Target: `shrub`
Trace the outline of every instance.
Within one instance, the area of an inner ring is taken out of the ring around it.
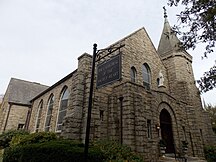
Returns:
[[[4,162],[42,162],[40,161],[47,162],[65,162],[69,161],[80,162],[85,162],[84,155],[84,144],[77,141],[58,139],[55,133],[47,132],[38,132],[40,133],[35,133],[27,135],[21,135],[13,137],[10,143],[10,147],[6,148],[4,152],[3,159]],[[130,147],[125,146],[118,143],[114,141],[109,141],[101,140],[103,141],[98,141],[89,146],[88,161],[91,162],[100,162],[104,161],[111,162],[124,162],[128,161],[133,162],[143,162],[142,157],[138,155],[131,151]]]
[[[67,162],[71,161],[76,162],[83,162],[85,161],[84,156],[84,145],[80,143],[68,140],[54,140],[52,141],[48,141],[41,143],[36,143],[25,145],[17,145],[13,147],[8,147],[5,151],[3,157],[3,162],[30,162],[28,161],[35,162]],[[89,149],[88,160],[90,162],[100,162],[104,161],[104,159],[102,153],[99,149],[90,147]]]
[[[204,149],[204,151],[205,157],[208,162],[216,162],[216,146],[206,146]]]
[[[51,132],[37,132],[39,133],[34,133],[26,135],[22,135],[16,136],[13,137],[10,143],[10,146],[23,145],[37,143],[42,143],[48,141],[55,140],[57,139],[57,135],[55,133]]]
[[[9,147],[11,141],[13,137],[22,135],[26,135],[30,133],[24,130],[8,130],[10,131],[3,132],[0,136],[0,147],[3,148]]]
[[[101,151],[105,157],[107,162],[123,162],[127,161],[134,162],[143,162],[143,158],[134,152],[132,152],[130,147],[124,145],[120,145],[118,142],[114,141],[104,140],[100,140],[102,141],[97,141],[94,143],[94,147],[95,147],[101,150]]]

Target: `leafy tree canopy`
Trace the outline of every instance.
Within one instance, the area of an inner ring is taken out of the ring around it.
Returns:
[[[195,49],[197,44],[200,43],[204,43],[206,44],[204,56],[206,57],[208,53],[212,53],[215,46],[216,34],[216,1],[214,0],[168,0],[169,7],[170,6],[176,6],[181,3],[184,7],[183,11],[182,11],[177,15],[180,21],[180,24],[174,26],[174,30],[183,37],[181,37],[181,38],[183,42],[183,46],[187,49]]]
[[[213,89],[214,88],[216,88],[216,65],[214,66],[208,71],[203,74],[203,78],[202,76],[199,81],[198,79],[197,82],[198,83],[200,92],[206,92]]]

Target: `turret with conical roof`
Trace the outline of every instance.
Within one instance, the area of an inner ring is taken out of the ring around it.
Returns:
[[[158,48],[158,53],[162,56],[163,56],[172,52],[182,50],[180,46],[181,44],[180,40],[178,38],[175,33],[172,29],[168,21],[167,16],[168,18],[165,7],[163,7],[164,11],[164,23],[163,32],[162,32]]]
[[[178,38],[175,33],[172,29],[168,21],[167,15],[165,7],[164,8],[164,25],[159,44],[158,49],[158,53],[166,68],[168,73],[169,86],[171,94],[177,98],[183,101],[192,102],[195,92],[197,92],[197,89],[194,83],[195,81],[192,68],[192,56],[185,50],[180,46],[181,44],[180,40]]]

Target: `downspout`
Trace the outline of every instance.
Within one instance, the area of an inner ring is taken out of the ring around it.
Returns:
[[[32,107],[30,105],[28,108],[28,111],[25,123],[24,130],[28,130],[30,121],[30,119],[32,111]]]
[[[121,97],[119,98],[120,102],[120,143],[123,144],[123,101],[124,97]]]
[[[9,108],[6,119],[4,127],[3,132],[7,129],[6,128],[8,121],[11,109],[12,105],[13,104],[9,103]]]

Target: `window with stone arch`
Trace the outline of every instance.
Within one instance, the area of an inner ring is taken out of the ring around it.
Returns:
[[[43,108],[43,99],[42,99],[39,104],[38,109],[36,116],[35,130],[35,132],[38,132],[39,130],[41,119],[42,112]]]
[[[59,132],[63,129],[62,128],[63,120],[66,115],[67,110],[68,106],[69,91],[67,86],[65,86],[62,91],[61,95],[59,108],[58,113],[56,128],[56,131]]]
[[[47,112],[45,124],[45,132],[48,132],[50,129],[51,124],[52,114],[54,102],[54,96],[55,95],[51,94],[48,101],[47,108]]]
[[[143,84],[145,88],[149,90],[150,89],[151,77],[151,72],[149,67],[147,63],[144,63],[142,67],[143,80]]]
[[[131,77],[131,81],[135,83],[136,82],[137,72],[135,67],[133,65],[131,68],[131,73],[130,71]]]

